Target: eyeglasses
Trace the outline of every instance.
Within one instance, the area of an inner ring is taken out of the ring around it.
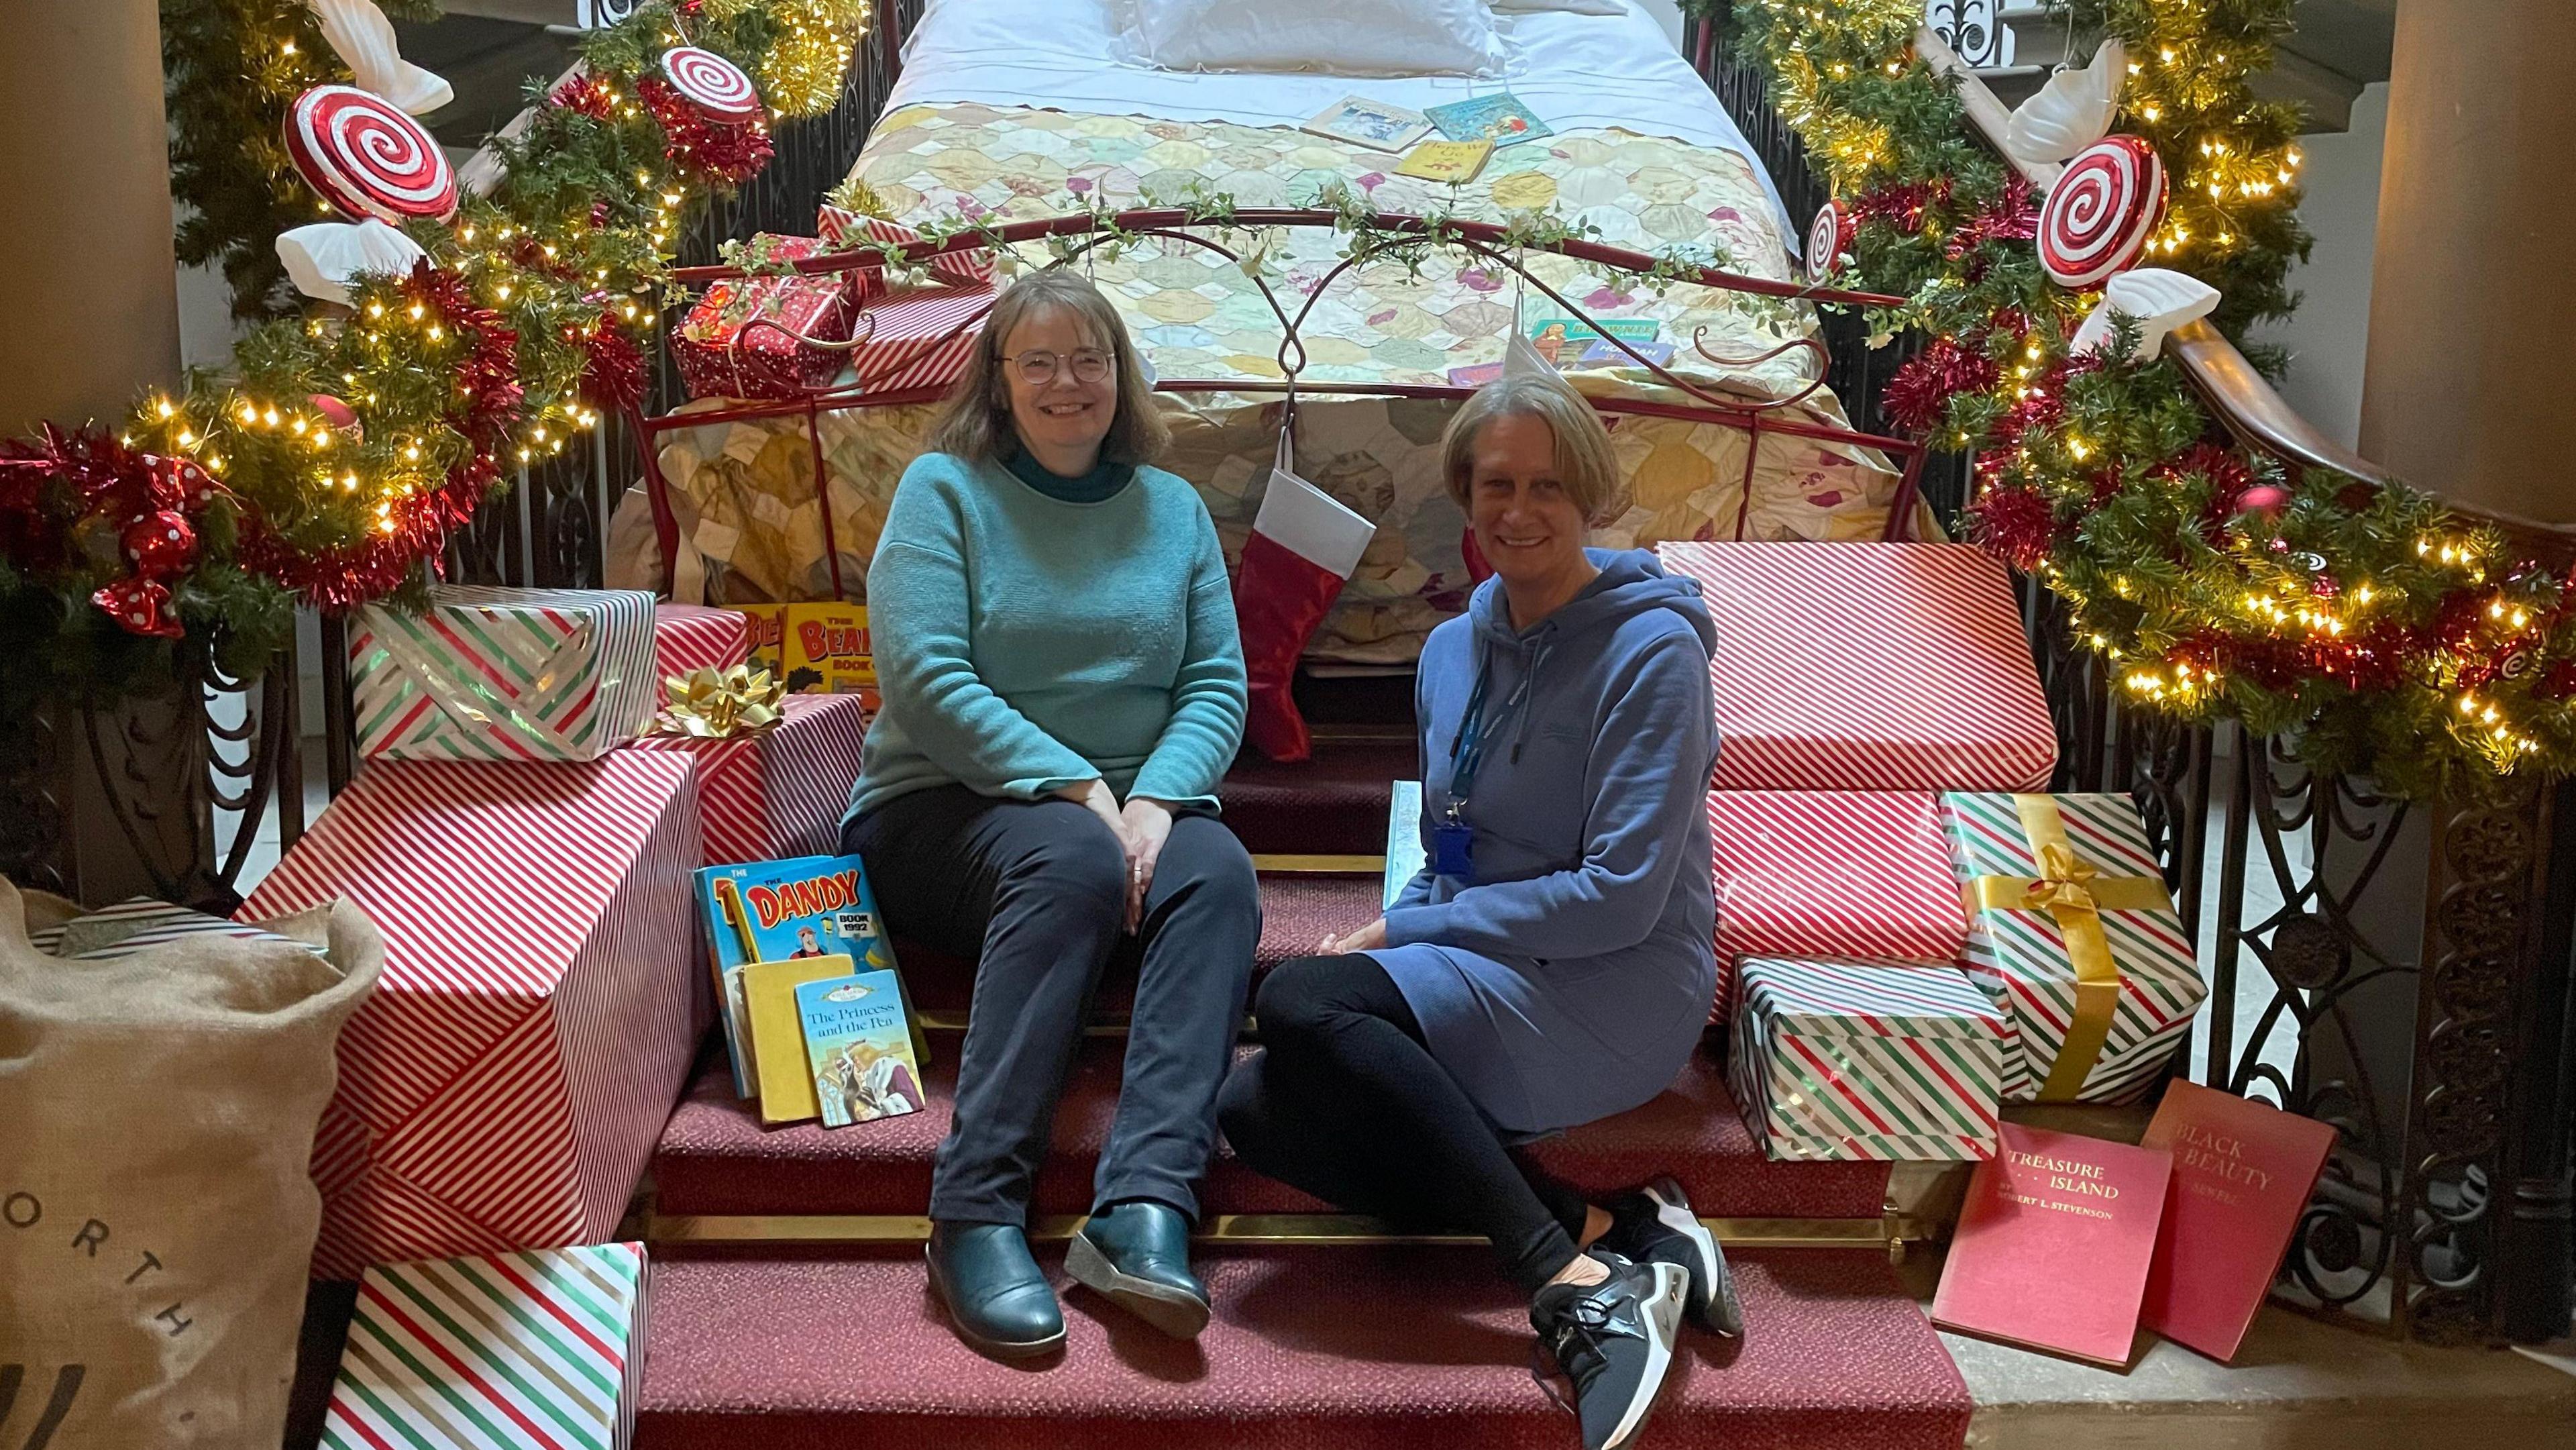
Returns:
[[[1112,354],[1104,350],[1092,348],[1079,348],[1067,354],[1040,349],[1026,351],[1010,359],[1010,365],[1023,383],[1032,387],[1042,387],[1052,383],[1058,375],[1060,368],[1068,368],[1076,382],[1095,383],[1107,378],[1111,368]]]

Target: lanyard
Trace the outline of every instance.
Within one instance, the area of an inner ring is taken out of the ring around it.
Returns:
[[[1451,755],[1452,766],[1448,789],[1450,803],[1446,812],[1453,821],[1459,818],[1483,762],[1492,732],[1510,721],[1524,702],[1529,683],[1526,675],[1491,723],[1484,717],[1491,679],[1491,653],[1486,654],[1477,679],[1464,711],[1458,735],[1454,737]]]

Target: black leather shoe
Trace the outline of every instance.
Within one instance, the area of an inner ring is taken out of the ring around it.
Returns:
[[[1031,1255],[1022,1229],[1007,1224],[935,1222],[926,1251],[931,1289],[943,1303],[960,1338],[978,1351],[1004,1358],[1026,1358],[1044,1354],[1063,1345],[1067,1333],[1055,1294]]]
[[[1165,1204],[1130,1200],[1091,1217],[1069,1245],[1065,1267],[1072,1278],[1134,1313],[1164,1333],[1180,1339],[1194,1339],[1205,1327],[1211,1310],[1205,1288],[1190,1270],[1188,1255],[1189,1222],[1181,1213]]]

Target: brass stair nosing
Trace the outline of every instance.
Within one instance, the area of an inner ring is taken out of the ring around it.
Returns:
[[[924,1215],[654,1215],[649,1223],[648,1241],[655,1246],[704,1245],[898,1245],[922,1243],[929,1237],[931,1221]],[[1354,1215],[1314,1214],[1220,1214],[1200,1225],[1194,1238],[1210,1245],[1473,1245],[1483,1241],[1473,1235],[1419,1235],[1399,1233],[1378,1220]],[[1904,1216],[1890,1214],[1875,1218],[1702,1218],[1702,1222],[1727,1246],[1749,1249],[1872,1249],[1900,1253],[1903,1242],[1921,1237],[1918,1226]],[[1079,1216],[1051,1215],[1032,1218],[1028,1232],[1033,1241],[1069,1239],[1085,1220]]]

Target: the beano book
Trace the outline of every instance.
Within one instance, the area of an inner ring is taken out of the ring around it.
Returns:
[[[857,971],[892,971],[896,965],[859,857],[809,857],[703,868],[696,875],[701,914],[737,1095],[749,1099],[757,1092],[741,969],[747,963],[847,954]]]
[[[809,1069],[822,1123],[830,1128],[918,1111],[925,1103],[898,980],[893,972],[865,972],[804,983],[795,989]]]

